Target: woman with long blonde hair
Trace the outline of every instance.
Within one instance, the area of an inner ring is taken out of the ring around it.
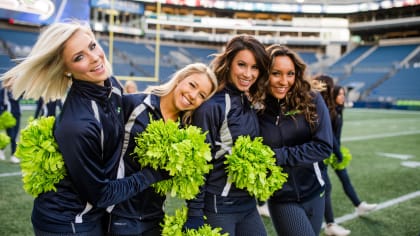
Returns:
[[[140,93],[125,95],[123,98],[123,108],[125,120],[125,140],[122,151],[124,170],[120,177],[129,176],[141,169],[139,162],[132,155],[136,146],[135,138],[146,129],[152,120],[159,120],[159,119],[176,121],[180,120],[182,126],[191,124],[191,116],[196,108],[197,108],[204,102],[212,97],[218,87],[217,79],[212,70],[204,64],[200,63],[194,63],[185,66],[176,72],[169,81],[161,85],[151,86],[147,87],[145,91]],[[125,201],[116,205],[110,214],[107,225],[108,233],[113,236],[134,235],[138,235],[157,236],[161,235],[161,226],[164,217],[163,206],[166,197],[155,192],[154,188],[150,188]]]
[[[112,75],[111,67],[89,26],[75,22],[50,24],[40,35],[28,56],[20,60],[18,64],[3,75],[1,79],[11,78],[11,86],[14,96],[18,97],[22,95],[26,98],[53,100],[65,98],[63,108],[54,125],[53,135],[64,160],[66,175],[55,185],[56,191],[50,191],[39,194],[34,201],[32,216],[32,222],[34,230],[36,236],[73,235],[86,236],[103,234],[102,221],[107,207],[125,200],[137,194],[156,182],[163,179],[168,174],[146,168],[122,179],[115,180],[121,152],[124,130],[122,107],[122,86]]]

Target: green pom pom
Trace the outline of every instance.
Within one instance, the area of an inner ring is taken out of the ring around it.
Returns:
[[[2,132],[0,134],[0,150],[5,148],[11,141],[10,137],[6,134],[7,133]]]
[[[221,228],[216,228],[212,229],[210,225],[206,224],[196,230],[194,229],[189,229],[183,232],[183,226],[187,219],[187,214],[188,210],[185,206],[180,209],[177,209],[174,216],[165,215],[163,224],[161,224],[162,228],[162,236],[228,236],[227,232],[224,234],[220,234]]]
[[[61,154],[58,150],[58,145],[55,140],[53,134],[53,128],[55,117],[51,116],[49,117],[43,117],[34,120],[30,120],[27,126],[21,130],[20,139],[18,143],[15,155],[21,159],[20,165],[22,170],[23,180],[23,187],[25,191],[35,197],[42,193],[50,191],[56,191],[55,184],[62,180],[66,174],[66,171],[63,158]]]
[[[252,195],[262,201],[266,201],[274,192],[282,188],[283,184],[287,181],[288,174],[282,172],[282,167],[276,165],[276,160],[273,152],[270,147],[262,143],[262,137],[258,137],[253,140],[248,136],[239,136],[235,143],[231,154],[226,155],[226,161],[223,163],[227,164],[227,170],[229,179],[240,189],[246,189]]]
[[[205,175],[212,169],[212,165],[208,163],[211,159],[211,153],[209,145],[205,141],[205,133],[202,133],[201,129],[195,126],[189,126],[185,128],[180,128],[180,123],[169,120],[165,122],[161,119],[151,121],[147,128],[135,138],[136,146],[134,150],[135,155],[142,167],[148,166],[157,169],[167,170],[172,178],[167,180],[161,181],[152,185],[158,193],[164,195],[169,194],[184,199],[192,199],[200,192],[200,187],[205,181]]]
[[[341,146],[340,150],[342,154],[343,158],[344,159],[340,162],[338,162],[338,160],[335,154],[331,154],[330,158],[324,159],[324,164],[329,165],[335,170],[342,170],[346,168],[350,163],[352,159],[352,156],[348,148]]]
[[[0,130],[2,130],[10,128],[15,126],[16,124],[16,120],[12,114],[8,111],[4,111],[0,116]]]

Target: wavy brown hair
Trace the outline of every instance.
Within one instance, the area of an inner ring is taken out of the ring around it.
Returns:
[[[190,76],[194,74],[203,74],[207,76],[212,85],[210,94],[206,97],[205,101],[209,99],[216,93],[218,86],[217,78],[213,72],[209,67],[202,63],[193,63],[187,65],[176,72],[172,76],[170,80],[163,84],[157,85],[152,85],[147,87],[144,92],[150,94],[154,94],[160,97],[167,95],[172,92],[181,81]],[[185,124],[191,124],[191,117],[194,111],[195,110],[188,110],[190,111],[185,111],[182,117],[182,122]]]
[[[292,61],[294,65],[296,74],[295,75],[295,81],[291,88],[286,95],[284,100],[285,106],[282,107],[284,113],[288,111],[294,110],[302,112],[304,114],[305,118],[310,125],[312,132],[315,129],[318,118],[316,107],[314,100],[314,94],[311,90],[311,85],[306,79],[306,69],[307,67],[303,60],[299,57],[297,53],[288,48],[288,47],[276,44],[274,44],[266,48],[266,51],[270,59],[269,75],[270,74],[274,63],[275,58],[279,56],[285,56],[289,57]],[[269,91],[268,86],[266,91]]]
[[[229,69],[234,58],[240,51],[244,50],[248,50],[252,52],[255,58],[259,71],[259,75],[255,83],[250,87],[248,95],[250,100],[254,104],[262,104],[264,97],[265,93],[265,89],[268,84],[268,69],[269,59],[265,51],[264,45],[251,35],[237,35],[230,40],[226,45],[225,50],[219,54],[215,54],[215,57],[211,63],[211,67],[215,73],[219,83],[218,91],[222,90],[225,86],[229,79]]]

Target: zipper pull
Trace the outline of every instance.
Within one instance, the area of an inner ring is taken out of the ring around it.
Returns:
[[[280,115],[279,114],[276,118],[276,122],[275,123],[277,127],[279,124],[280,119]]]

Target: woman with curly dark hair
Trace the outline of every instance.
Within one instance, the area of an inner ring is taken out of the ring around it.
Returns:
[[[306,65],[295,52],[284,46],[272,45],[266,49],[271,62],[269,72],[269,83],[267,89],[267,96],[265,100],[265,108],[259,115],[260,131],[266,145],[270,146],[275,153],[277,162],[288,175],[288,180],[268,201],[269,210],[274,227],[278,235],[309,236],[318,235],[322,224],[324,211],[324,183],[318,163],[329,156],[332,151],[332,143],[333,137],[329,112],[320,94],[311,90],[311,85],[305,78]]]

